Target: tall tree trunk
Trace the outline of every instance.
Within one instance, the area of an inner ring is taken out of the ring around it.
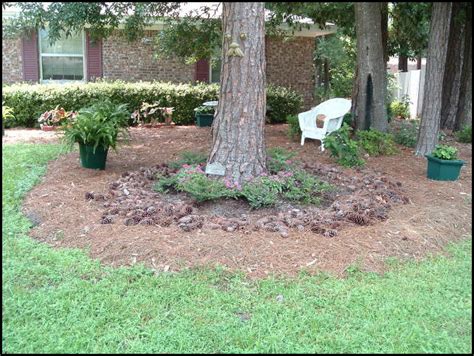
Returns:
[[[265,92],[266,78],[264,19],[264,2],[223,2],[223,8],[222,19],[224,36],[222,50],[222,72],[220,82],[220,93],[218,105],[212,129],[213,141],[207,165],[218,163],[225,168],[225,175],[241,183],[246,179],[254,178],[266,170],[266,156],[264,138],[264,130],[266,106],[266,96]],[[240,49],[244,56],[239,56]],[[237,43],[239,48],[234,48]]]
[[[353,104],[355,108],[356,122],[356,128],[360,130],[365,130],[371,128],[384,132],[388,131],[388,122],[385,101],[387,86],[387,77],[384,58],[384,48],[382,38],[382,13],[383,3],[355,3],[356,34],[357,38],[357,66],[358,70],[355,85],[358,87],[353,89]]]
[[[408,57],[403,55],[399,55],[398,62],[398,70],[400,70],[402,72],[408,72]]]
[[[388,2],[382,2],[381,5],[381,23],[382,41],[384,60],[385,66],[389,60],[388,45]]]
[[[416,150],[416,155],[423,155],[431,153],[435,147],[438,141],[438,135],[441,116],[442,86],[443,87],[444,70],[446,63],[449,32],[451,17],[452,2],[435,2],[433,5],[431,21],[426,70],[420,129],[419,128]]]
[[[329,67],[329,63],[328,59],[325,59],[324,62],[324,89],[325,97],[327,97],[330,89],[330,76]]]
[[[472,14],[469,14],[465,29],[465,40],[463,65],[461,79],[460,95],[454,128],[455,132],[461,129],[466,125],[472,125]]]
[[[441,118],[440,129],[453,129],[457,112],[460,97],[461,75],[463,65],[464,51],[464,40],[465,38],[464,31],[466,23],[458,20],[461,10],[462,4],[454,2],[452,9],[452,21],[451,19],[446,63],[443,82]]]

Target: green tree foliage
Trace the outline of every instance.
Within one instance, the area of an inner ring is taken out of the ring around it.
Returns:
[[[427,48],[429,35],[431,11],[431,3],[423,2],[395,2],[390,8],[389,16],[391,20],[389,27],[388,49],[390,55],[402,55],[413,59],[424,54]]]

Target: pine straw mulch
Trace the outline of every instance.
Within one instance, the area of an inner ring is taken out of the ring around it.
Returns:
[[[322,269],[342,276],[349,265],[357,264],[362,270],[384,272],[386,257],[420,258],[432,252],[442,252],[447,242],[461,239],[471,233],[472,177],[472,146],[448,142],[459,147],[461,158],[467,161],[457,182],[439,182],[426,179],[426,159],[414,156],[412,150],[403,148],[397,156],[367,158],[367,167],[361,170],[345,169],[333,164],[327,151],[321,154],[316,141],[308,140],[304,147],[286,138],[286,125],[266,126],[267,147],[279,146],[298,152],[297,158],[306,163],[306,168],[339,187],[336,194],[327,196],[321,209],[287,204],[252,212],[245,203],[237,201],[196,204],[182,194],[165,198],[151,191],[153,182],[150,178],[155,171],[168,169],[162,164],[178,158],[180,152],[197,149],[204,152],[210,148],[210,132],[209,128],[177,127],[170,129],[132,129],[131,145],[121,147],[118,153],[110,151],[105,172],[81,168],[77,152],[69,153],[50,163],[46,176],[26,197],[24,211],[36,225],[31,231],[32,237],[57,247],[87,248],[91,256],[113,266],[126,265],[142,262],[158,271],[177,271],[187,267],[218,264],[245,271],[251,277],[263,277],[269,274],[295,275],[302,268],[312,273]]]

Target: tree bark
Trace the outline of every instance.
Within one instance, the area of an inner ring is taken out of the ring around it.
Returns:
[[[421,55],[417,57],[416,62],[417,62],[416,64],[416,68],[417,70],[421,70],[422,64],[422,59]]]
[[[455,122],[460,97],[461,75],[463,65],[464,53],[464,38],[465,22],[460,21],[456,21],[460,14],[462,3],[453,3],[448,44],[447,56],[443,82],[441,118],[440,129],[453,129]]]
[[[437,2],[433,4],[427,60],[424,90],[424,96],[422,109],[420,129],[419,128],[416,150],[416,155],[423,155],[431,153],[437,144],[441,117],[441,110],[442,92],[444,73],[446,63],[449,31],[451,18],[452,2]]]
[[[465,40],[463,65],[461,79],[460,96],[455,121],[454,130],[457,131],[468,125],[472,125],[472,23],[471,14],[468,18],[468,22],[466,23],[465,34]]]
[[[408,72],[408,57],[403,55],[399,55],[398,62],[398,70],[400,70],[402,72]]]
[[[266,96],[265,92],[266,78],[264,19],[264,2],[238,2],[230,3],[224,2],[222,16],[224,36],[222,50],[222,67],[220,83],[220,93],[218,105],[212,129],[213,141],[207,164],[219,163],[225,167],[225,175],[240,183],[257,176],[266,171],[266,155],[264,137],[264,131],[266,104]],[[242,57],[228,54],[231,43],[237,43],[243,53]]]
[[[356,117],[356,128],[360,130],[365,130],[371,128],[384,132],[388,131],[388,122],[385,101],[387,86],[387,79],[384,56],[384,49],[382,37],[382,15],[383,3],[355,3],[356,34],[357,38],[357,75],[355,84],[356,88],[353,89],[353,104]]]

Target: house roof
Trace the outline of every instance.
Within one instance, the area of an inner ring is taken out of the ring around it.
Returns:
[[[298,22],[305,25],[301,30],[295,30],[293,34],[298,37],[315,37],[322,36],[336,32],[337,27],[331,23],[327,23],[324,29],[308,18],[299,18]],[[219,6],[220,2],[189,2],[183,4],[179,10],[179,16],[183,17],[198,12],[203,7],[208,7],[211,9],[210,14],[210,18],[220,18],[222,11],[222,6]],[[2,11],[2,18],[9,18],[13,17],[19,13],[19,9],[15,7],[8,7]],[[154,24],[145,28],[148,30],[160,30],[164,28],[165,23],[163,20],[157,19]],[[279,27],[284,30],[291,31],[290,26],[286,23],[284,23]],[[268,20],[271,14],[270,10],[265,10],[265,16]],[[50,4],[48,1],[43,4],[46,5]],[[119,25],[119,29],[124,27]]]

